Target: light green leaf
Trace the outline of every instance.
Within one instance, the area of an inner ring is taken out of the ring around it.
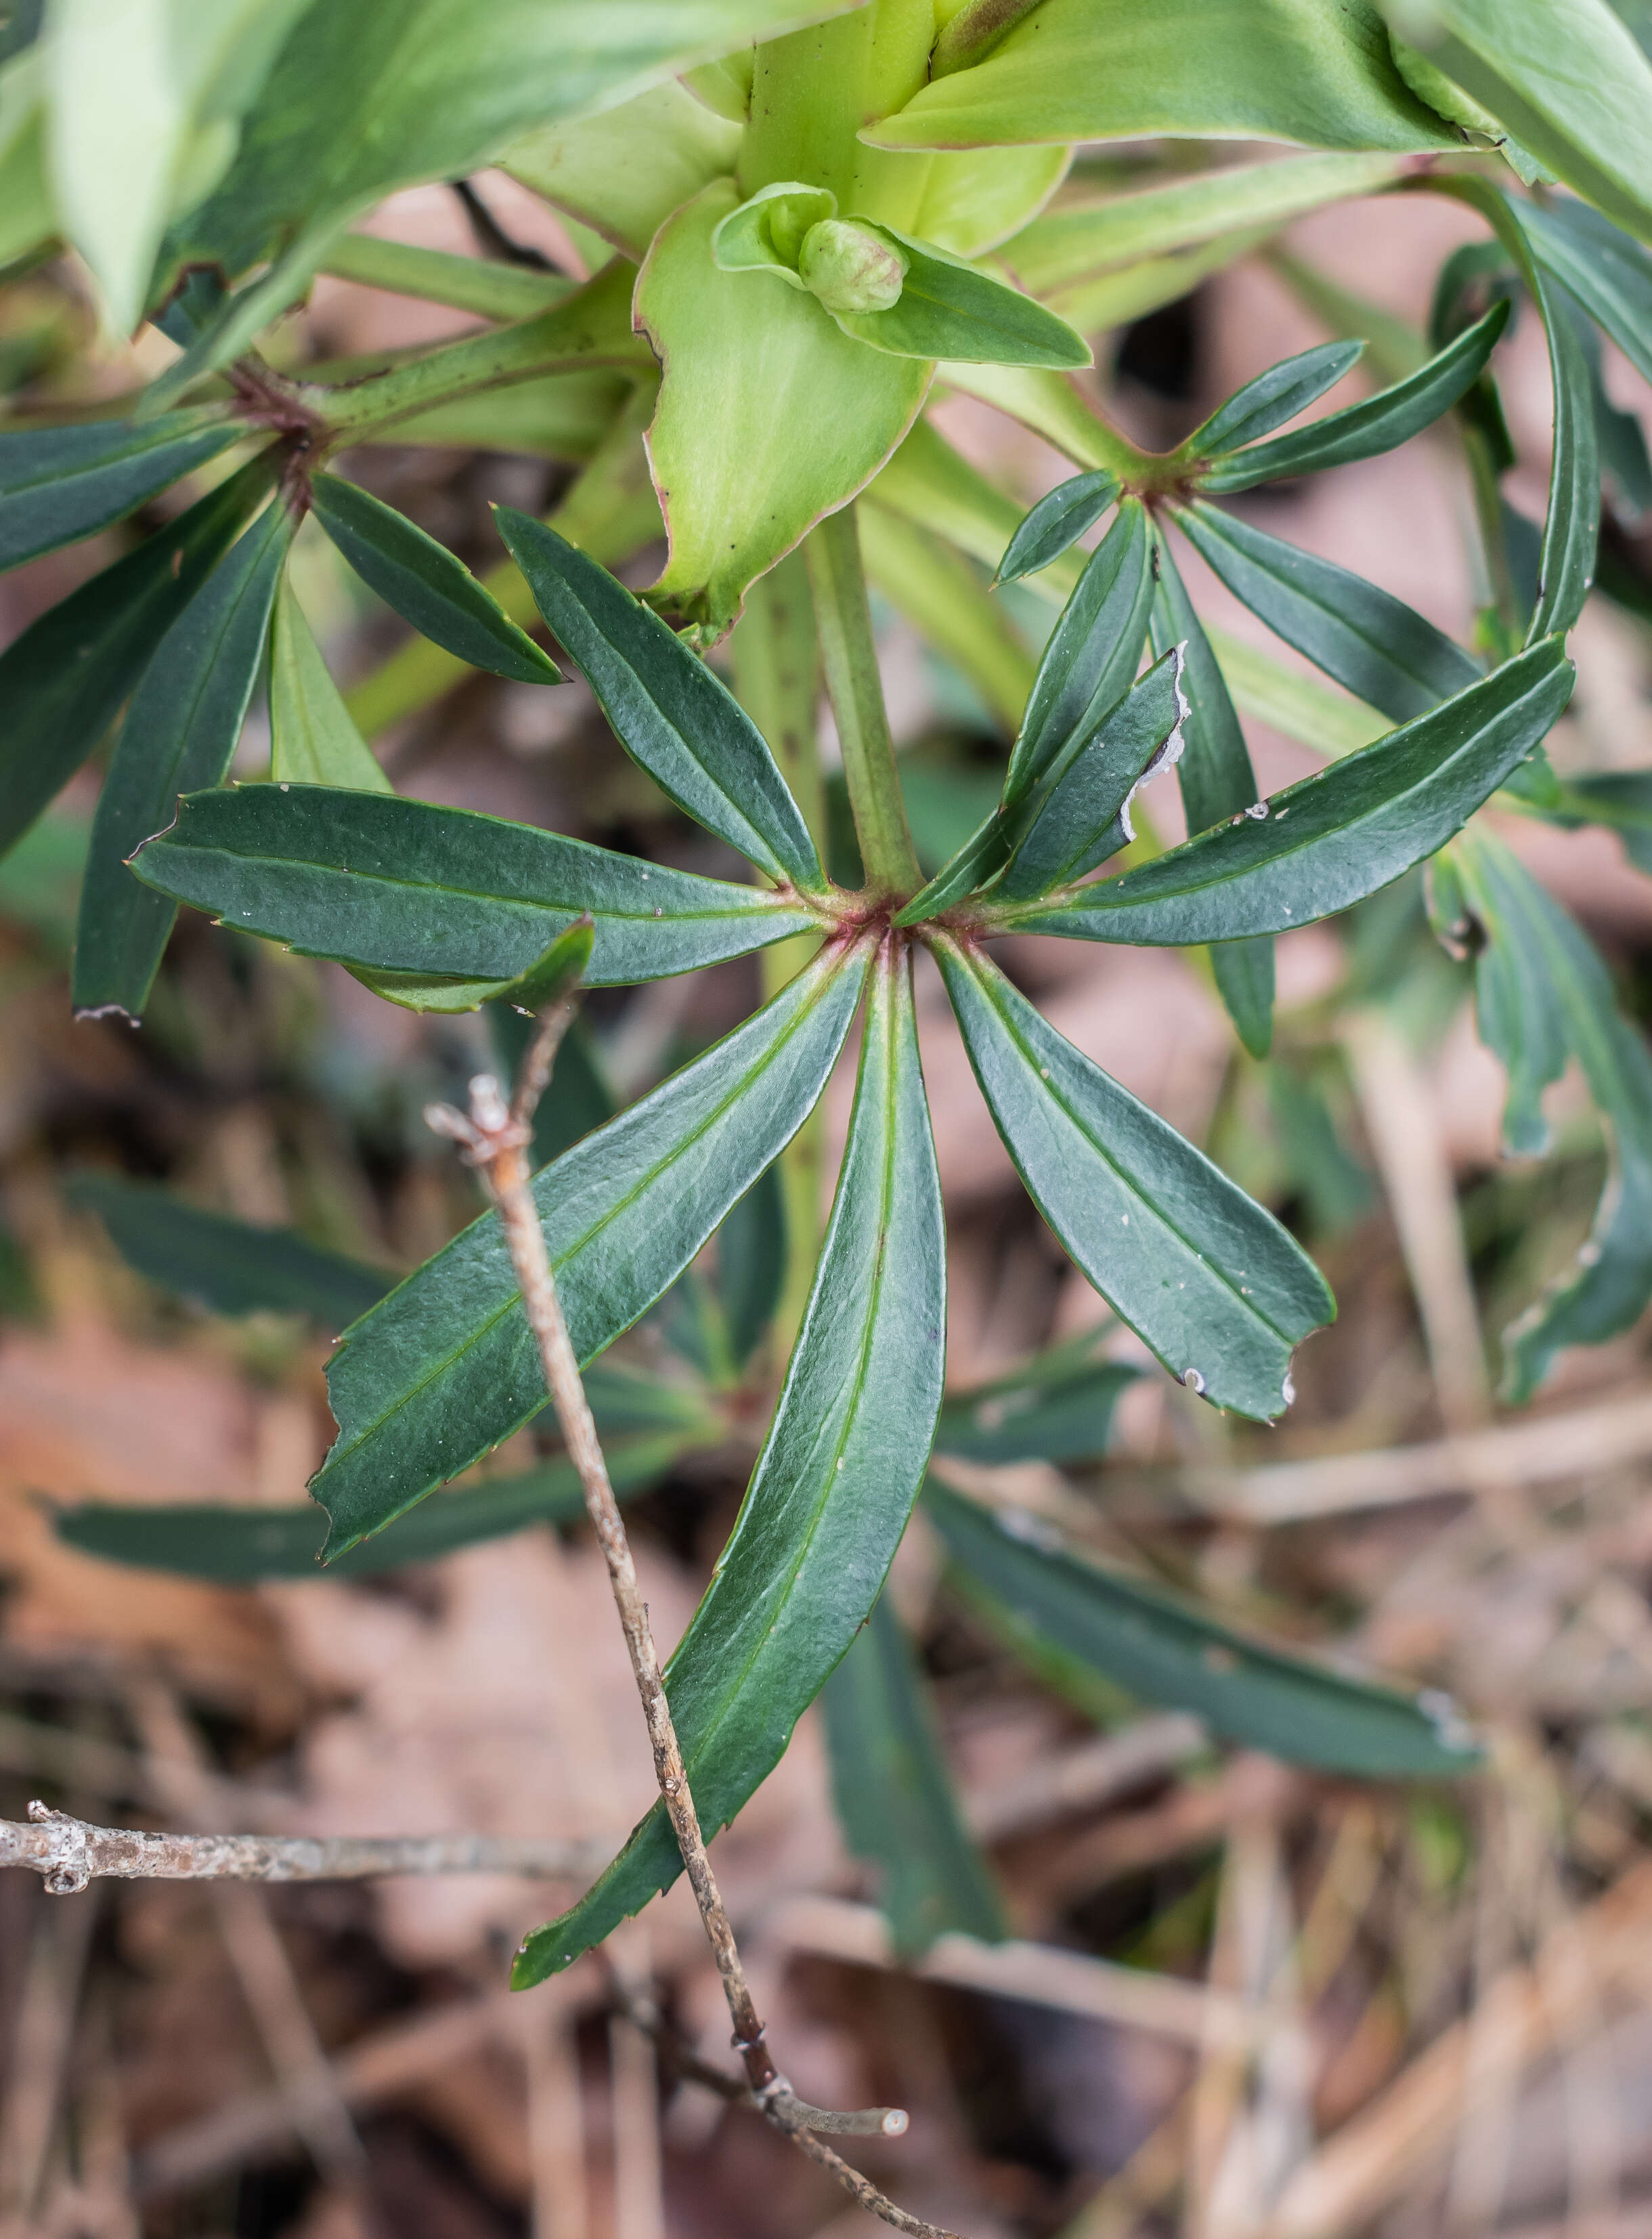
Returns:
[[[992,927],[1152,945],[1189,944],[1284,931],[1333,913],[1376,891],[1438,848],[1542,741],[1569,698],[1574,674],[1559,640],[1549,638],[1422,718],[1255,807],[1266,814],[1237,816],[1134,870],[1080,887],[1054,906],[1037,903],[992,913]]]
[[[834,1802],[850,1851],[874,1870],[879,1904],[889,1923],[893,1950],[902,1959],[919,1956],[942,1934],[955,1933],[995,1942],[1006,1933],[1002,1905],[989,1869],[965,1828],[948,1771],[932,1702],[917,1655],[885,1595],[821,1692]]]
[[[1132,1364],[1095,1358],[1096,1335],[1092,1332],[1034,1357],[1016,1370],[984,1385],[948,1392],[937,1425],[935,1452],[990,1466],[1031,1461],[1069,1462],[1099,1458],[1107,1449],[1117,1399],[1143,1372]]]
[[[899,298],[889,309],[833,313],[842,331],[875,349],[914,358],[1061,369],[1085,368],[1094,362],[1087,345],[1062,319],[1006,282],[892,228],[868,225],[867,229],[895,247],[907,262]]]
[[[762,734],[707,665],[660,619],[592,559],[547,526],[507,507],[496,509],[496,522],[549,628],[584,673],[621,744],[677,805],[780,881],[817,892],[826,884],[813,840]]]
[[[707,1593],[664,1674],[666,1688],[702,1828],[708,1837],[733,1817],[784,1753],[797,1720],[854,1638],[880,1590],[924,1473],[941,1394],[945,1315],[945,1240],[939,1184],[919,1066],[908,959],[883,944],[868,1006],[857,1096],[831,1222],[780,1400],[744,1504]],[[559,1971],[677,1877],[682,1863],[663,1804],[655,1804],[609,1870],[574,1908],[525,1940],[512,1974],[518,1989]]]
[[[37,43],[0,55],[0,269],[22,258],[50,242],[59,228],[48,177],[43,96],[45,88],[44,59]]]
[[[991,1512],[930,1481],[924,1500],[972,1600],[979,1599],[1018,1645],[1049,1646],[1147,1701],[1193,1712],[1228,1739],[1298,1764],[1368,1778],[1443,1777],[1472,1770],[1481,1757],[1473,1737],[1449,1701],[1408,1696],[1248,1638],[1157,1585],[1102,1567],[1069,1550],[1052,1526],[1017,1511]]]
[[[1321,344],[1274,365],[1235,392],[1186,441],[1182,451],[1189,457],[1207,457],[1235,449],[1271,432],[1317,401],[1348,373],[1363,352],[1363,342],[1342,340]]]
[[[196,1206],[164,1189],[97,1173],[74,1175],[66,1190],[71,1204],[96,1214],[126,1263],[156,1286],[225,1316],[265,1311],[302,1313],[336,1333],[356,1319],[395,1286],[397,1276],[313,1243],[292,1230],[263,1228]]]
[[[1252,809],[1258,792],[1244,737],[1223,674],[1160,528],[1155,534],[1158,581],[1151,615],[1151,642],[1159,654],[1176,645],[1184,648],[1184,688],[1191,706],[1177,771],[1188,830],[1198,833]],[[1211,948],[1211,963],[1218,992],[1247,1051],[1254,1057],[1265,1057],[1271,1042],[1275,976],[1271,944],[1263,940],[1218,940]]]
[[[1264,621],[1355,695],[1402,724],[1476,681],[1481,671],[1471,656],[1414,609],[1358,576],[1272,536],[1239,516],[1197,502],[1173,514],[1177,524],[1218,578]]]
[[[809,292],[798,268],[804,242],[814,225],[835,216],[837,199],[828,189],[791,181],[771,181],[718,223],[712,236],[713,259],[720,271],[764,270],[773,274],[800,290]]]
[[[1504,1395],[1514,1405],[1530,1399],[1566,1345],[1602,1343],[1634,1325],[1652,1297],[1652,1066],[1642,1029],[1620,1010],[1606,967],[1589,937],[1500,842],[1476,831],[1463,836],[1436,871],[1433,900],[1437,922],[1474,941],[1476,1006],[1481,1038],[1506,1065],[1509,1086],[1503,1144],[1511,1153],[1535,1154],[1547,1146],[1549,1131],[1540,1106],[1543,1093],[1575,1055],[1606,1127],[1609,1178],[1589,1237],[1573,1270],[1503,1332]]]
[[[370,972],[488,981],[489,995],[527,970],[574,919],[589,910],[597,928],[589,984],[612,985],[673,975],[817,927],[817,919],[763,889],[702,878],[521,825],[385,794],[304,786],[262,785],[190,796],[180,803],[176,822],[141,850],[134,867],[149,886],[251,933]]]
[[[871,479],[910,428],[930,383],[927,363],[868,349],[847,336],[813,298],[765,271],[720,273],[712,260],[711,235],[740,199],[733,184],[715,183],[679,211],[657,235],[637,285],[636,313],[666,370],[648,448],[671,537],[670,560],[654,592],[719,632],[737,620],[746,585],[797,544],[819,518],[846,503]]]
[[[12,846],[100,741],[152,658],[159,641],[196,595],[268,492],[272,469],[268,455],[253,462],[145,542],[42,615],[0,655],[0,703],[6,715],[0,738],[0,851]]]
[[[1102,273],[1203,245],[1229,234],[1273,229],[1304,213],[1346,197],[1375,193],[1409,173],[1409,157],[1361,153],[1289,157],[1200,170],[1192,176],[1112,195],[1074,194],[1049,209],[1018,234],[1005,257],[1028,290],[1045,299]]]
[[[931,938],[982,1092],[1033,1201],[1089,1280],[1178,1379],[1216,1405],[1268,1421],[1290,1403],[1290,1362],[1294,1345],[1335,1313],[1324,1281],[1284,1230],[1198,1150],[1060,1036],[990,963],[943,935]]]
[[[937,78],[894,115],[866,128],[862,136],[878,148],[946,148],[1149,137],[1272,139],[1337,149],[1415,150],[1454,147],[1461,143],[1406,88],[1394,68],[1380,17],[1361,0],[1328,10],[1310,0],[1043,0],[978,65]]]
[[[1184,746],[1183,728],[1191,712],[1181,688],[1184,654],[1178,646],[1156,662],[1087,737],[1081,734],[1052,768],[1045,785],[1010,820],[1010,858],[992,892],[1007,900],[1044,894],[1084,876],[1135,838],[1129,806],[1135,791],[1180,757]]]
[[[122,419],[22,429],[0,429],[0,570],[8,569],[109,525],[247,435],[246,424],[215,406],[173,414],[137,427]]]
[[[1555,175],[1642,239],[1652,236],[1652,155],[1645,124],[1652,105],[1652,63],[1605,0],[1441,0],[1431,11],[1438,36],[1416,37],[1429,60],[1487,110]]]
[[[277,782],[336,787],[361,792],[391,792],[390,784],[352,721],[289,581],[283,579],[277,593],[271,628],[269,701],[271,732],[271,777]]]
[[[791,1139],[817,1101],[847,1033],[867,974],[866,946],[822,953],[753,1017],[660,1087],[541,1171],[534,1188],[570,1334],[582,1365],[606,1348],[671,1286],[736,1200]],[[329,1396],[340,1435],[312,1489],[334,1519],[329,1547],[349,1546],[465,1468],[546,1405],[543,1379],[495,1215],[489,1213],[460,1235],[359,1324],[329,1365]]]
[[[443,1494],[322,1566],[322,1545],[327,1518],[313,1502],[279,1507],[219,1507],[194,1503],[150,1507],[87,1504],[55,1509],[50,1517],[56,1537],[84,1555],[130,1566],[242,1585],[269,1580],[375,1576],[405,1565],[433,1562],[458,1548],[516,1532],[534,1524],[574,1522],[585,1513],[579,1475],[570,1460],[556,1458],[527,1472]],[[707,1440],[705,1428],[607,1443],[605,1452],[613,1489],[622,1500],[645,1492],[667,1475],[682,1453]]]
[[[241,117],[255,99],[290,28],[314,0],[54,0],[43,48],[50,76],[51,181],[65,229],[99,281],[115,329],[129,332],[142,316],[155,257],[171,213],[211,192],[234,156]]]
[[[991,569],[997,567],[1024,516],[1024,504],[996,487],[942,436],[928,417],[920,418],[876,478],[868,495],[917,526],[945,538]],[[1032,590],[1059,607],[1072,592],[1087,555],[1070,549],[1027,580]]]
[[[1413,375],[1376,395],[1295,431],[1217,458],[1197,471],[1194,486],[1211,494],[1234,493],[1268,481],[1357,462],[1394,448],[1433,422],[1479,377],[1507,323],[1509,306],[1502,301]]]
[[[994,583],[1016,581],[1050,565],[1086,533],[1120,496],[1122,488],[1115,475],[1104,469],[1083,474],[1063,482],[1032,508],[1016,530],[998,564]]]
[[[174,227],[166,244],[166,276],[191,264],[219,265],[232,277],[287,249],[285,287],[296,295],[344,225],[400,187],[463,176],[492,161],[529,130],[600,109],[708,55],[809,17],[835,12],[839,0],[678,0],[669,10],[625,0],[594,7],[547,6],[544,0],[494,0],[480,17],[472,0],[335,0],[307,9],[247,119],[237,157],[216,192]]]
[[[1022,234],[1060,185],[1071,158],[1070,149],[1058,146],[936,152],[931,160],[912,230],[918,237],[952,255],[973,258]]]
[[[355,485],[323,473],[313,477],[310,501],[317,521],[357,575],[422,634],[472,665],[520,682],[547,684],[560,681],[555,665],[501,608],[461,561],[403,515]]]
[[[742,136],[739,125],[713,113],[679,83],[671,81],[577,122],[539,126],[509,145],[498,159],[499,168],[594,230],[634,261],[640,261],[660,223],[714,178],[733,173]]]
[[[161,641],[133,694],[100,792],[81,897],[71,993],[77,1016],[141,1016],[176,915],[176,905],[132,878],[126,859],[173,816],[181,792],[220,785],[235,750],[262,668],[271,610],[295,526],[293,515],[279,498],[247,530]]]

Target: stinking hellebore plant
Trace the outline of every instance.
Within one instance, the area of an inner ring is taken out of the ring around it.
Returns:
[[[1275,935],[1342,911],[1432,860],[1441,932],[1475,957],[1482,1029],[1510,1071],[1509,1148],[1543,1146],[1539,1093],[1575,1053],[1608,1126],[1614,1166],[1590,1245],[1509,1342],[1510,1396],[1529,1395],[1562,1346],[1624,1330],[1652,1296],[1652,1066],[1587,938],[1472,818],[1490,800],[1561,822],[1608,822],[1645,854],[1652,781],[1556,777],[1543,746],[1572,691],[1564,641],[1593,588],[1603,471],[1617,508],[1652,501],[1644,442],[1600,387],[1599,331],[1652,375],[1652,64],[1602,0],[1444,0],[1388,23],[1365,0],[1284,11],[1260,0],[879,0],[856,8],[690,0],[673,10],[522,0],[204,5],[107,163],[96,139],[127,90],[82,0],[63,0],[0,52],[0,142],[10,257],[77,248],[116,325],[153,318],[179,353],[148,389],[97,418],[0,432],[0,551],[10,566],[117,522],[185,476],[194,501],[29,628],[0,660],[0,834],[9,845],[112,730],[81,907],[74,997],[82,1013],[141,1015],[179,904],[349,970],[387,1000],[425,1011],[542,1009],[587,919],[586,985],[631,986],[760,952],[763,1007],[639,1102],[545,1151],[531,1187],[561,1311],[623,1493],[720,1437],[771,1332],[791,1353],[740,1519],[664,1680],[687,1780],[708,1835],[740,1811],[822,1687],[850,1839],[884,1860],[899,1938],[1002,1930],[995,1896],[947,1796],[911,1649],[877,1599],[935,1450],[996,1460],[1096,1452],[1122,1369],[1088,1355],[1045,1357],[997,1395],[944,1394],[945,1226],[913,1020],[913,957],[933,958],[992,1117],[1038,1210],[1096,1289],[1173,1378],[1215,1407],[1270,1422],[1290,1404],[1292,1351],[1335,1311],[1323,1277],[1280,1222],[1050,1025],[992,956],[1012,933],[1201,950],[1246,1048],[1270,1048]],[[569,1511],[567,1472],[420,1503],[546,1407],[546,1379],[495,1211],[399,1284],[295,1245],[284,1259],[116,1192],[102,1207],[138,1264],[188,1261],[238,1310],[269,1286],[347,1329],[328,1371],[339,1437],[315,1482],[331,1559],[364,1569]],[[1448,195],[1488,236],[1447,262],[1428,340],[1374,329],[1386,385],[1305,422],[1364,347],[1340,335],[1249,382],[1171,454],[1144,453],[1104,419],[1081,379],[1095,336],[1342,196]],[[926,1500],[958,1576],[1011,1630],[1249,1744],[1369,1777],[1450,1773],[1474,1752],[1444,1711],[1230,1636],[1195,1609],[932,1484]],[[686,817],[752,867],[744,883],[397,795],[363,737],[473,669],[552,685],[535,619],[592,688],[620,746]],[[1373,584],[1265,533],[1228,497],[1383,453],[1436,425],[1459,445],[1475,500],[1481,619],[1470,649]],[[883,707],[866,573],[1013,730],[998,801],[965,845],[920,866]],[[336,466],[374,442],[512,442],[581,465],[551,522],[499,508],[504,560],[486,582]],[[587,280],[435,255],[349,230],[392,189],[497,163],[557,207],[592,268]],[[283,371],[255,345],[320,270],[463,306],[486,322],[459,340],[365,367]],[[421,639],[345,705],[285,579],[294,535],[307,515]],[[307,1564],[303,1522],[78,1511],[59,1528],[116,1558],[244,1578]],[[663,1801],[576,1904],[522,1944],[518,1985],[560,1970],[673,1879],[682,1857]],[[1512,509],[1493,352],[1516,313],[1542,323],[1552,371],[1554,442],[1542,528]],[[1078,470],[1023,518],[925,416],[942,394],[972,395],[1038,432]],[[1183,574],[1184,548],[1331,682],[1314,683],[1201,622]],[[818,1226],[810,1115],[859,1020],[858,1086],[829,1219]],[[814,712],[824,676],[864,882],[827,875]],[[600,1356],[673,1289],[685,1380],[663,1394]],[[1259,800],[1241,708],[1317,747],[1325,767]],[[222,787],[261,676],[272,716],[271,782]],[[1171,157],[1130,180],[1071,166],[1075,144],[1165,138]],[[1055,610],[1035,667],[978,567]],[[1192,838],[1160,848],[1135,796],[1173,767]],[[1180,143],[1286,143],[1296,151],[1209,168]],[[659,537],[667,564],[640,599],[609,573]],[[721,1231],[721,1298],[690,1267]],[[732,631],[733,690],[705,658]]]

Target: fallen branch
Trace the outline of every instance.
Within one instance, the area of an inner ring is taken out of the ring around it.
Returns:
[[[219,1879],[274,1883],[421,1875],[497,1873],[538,1878],[576,1878],[601,1869],[613,1855],[613,1845],[591,1841],[553,1841],[467,1835],[374,1838],[152,1832],[98,1826],[33,1801],[29,1806],[29,1824],[0,1821],[0,1866],[23,1866],[39,1872],[53,1894],[77,1893],[96,1878]]]
[[[605,1560],[653,1750],[657,1779],[725,1993],[751,2102],[770,2123],[833,2176],[863,2209],[915,2239],[955,2239],[896,2206],[812,2134],[829,2119],[834,2127],[896,2135],[907,2126],[903,2110],[881,2109],[835,2117],[799,2100],[774,2065],[706,1847],[667,1698],[646,1605],[559,1299],[530,1184],[527,1156],[534,1114],[574,1009],[572,987],[544,1009],[508,1107],[496,1080],[485,1073],[471,1080],[468,1113],[441,1105],[426,1109],[427,1124],[459,1144],[464,1159],[481,1174],[494,1203],[566,1448],[580,1477],[588,1515]]]

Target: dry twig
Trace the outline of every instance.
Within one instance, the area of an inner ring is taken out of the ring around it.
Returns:
[[[580,1477],[588,1515],[605,1560],[653,1750],[657,1780],[724,1990],[750,2098],[766,2119],[835,2177],[861,2207],[916,2239],[952,2239],[896,2206],[811,2133],[820,2129],[898,2135],[907,2127],[904,2111],[879,2109],[839,2116],[801,2103],[773,2063],[705,1844],[664,1688],[659,1658],[625,1530],[560,1303],[530,1184],[527,1154],[534,1113],[575,1007],[571,993],[546,1010],[523,1063],[510,1105],[490,1074],[471,1080],[469,1113],[439,1106],[426,1110],[427,1124],[460,1144],[464,1159],[482,1175],[495,1206],[567,1450]]]
[[[374,1838],[155,1832],[97,1826],[36,1802],[30,1804],[28,1824],[0,1821],[0,1866],[31,1867],[55,1895],[79,1891],[95,1878],[206,1879],[272,1883],[442,1874],[507,1874],[544,1878],[576,1877],[606,1864],[614,1853],[609,1844],[462,1835]]]

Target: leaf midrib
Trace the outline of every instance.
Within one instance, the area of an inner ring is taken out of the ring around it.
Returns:
[[[282,872],[296,867],[329,877],[358,880],[387,887],[453,897],[506,908],[578,914],[588,908],[596,918],[629,924],[687,924],[788,912],[807,915],[798,905],[786,903],[771,890],[741,888],[728,883],[727,893],[737,899],[698,910],[665,910],[657,917],[652,910],[616,908],[574,900],[548,900],[508,895],[435,880],[270,855],[262,852],[238,853],[227,847],[206,846],[185,839],[170,843],[199,857],[210,855],[222,861]],[[265,937],[288,938],[272,927]]]

